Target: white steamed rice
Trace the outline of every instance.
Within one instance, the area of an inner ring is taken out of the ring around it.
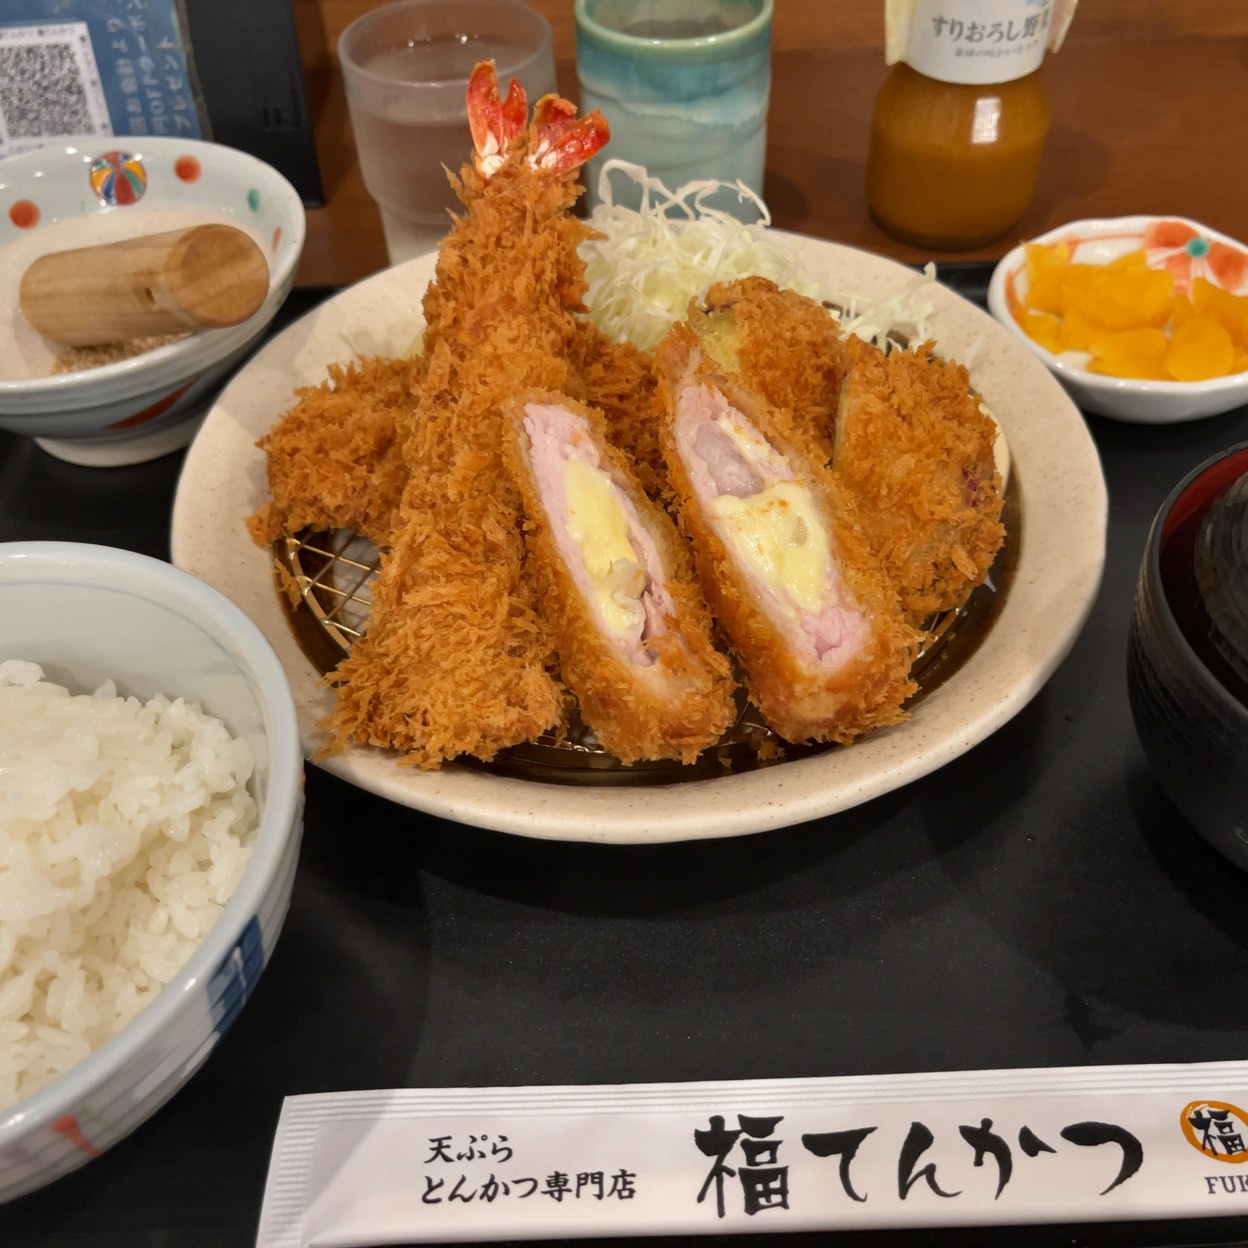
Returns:
[[[180,969],[220,914],[248,863],[259,811],[246,785],[254,769],[250,749],[220,722],[180,699],[119,697],[110,680],[92,695],[76,695],[45,679],[37,664],[11,660],[0,663],[0,1107],[10,1105],[80,1061],[131,1020]]]

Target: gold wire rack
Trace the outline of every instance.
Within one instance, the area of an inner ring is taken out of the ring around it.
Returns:
[[[331,672],[367,630],[372,585],[382,554],[373,544],[348,529],[327,531],[308,531],[280,538],[274,548],[275,578],[291,627],[307,657],[323,675]],[[715,746],[690,765],[661,761],[624,765],[600,747],[590,732],[575,720],[558,736],[551,734],[501,752],[493,761],[468,764],[505,775],[565,783],[660,784],[765,767],[835,747],[790,745],[770,731],[754,706],[740,695],[736,721]],[[1021,503],[1016,473],[1012,473],[1006,488],[1002,518],[1007,534],[986,583],[975,590],[964,606],[927,621],[926,642],[912,669],[919,688],[908,704],[911,708],[955,674],[982,643],[1002,608],[1016,569],[1021,542]]]

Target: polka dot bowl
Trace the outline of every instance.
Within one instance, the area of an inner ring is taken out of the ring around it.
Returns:
[[[1248,370],[1197,381],[1157,380],[1118,377],[1091,371],[1089,353],[1073,351],[1051,352],[1028,336],[1014,314],[1014,307],[1027,293],[1025,244],[1008,251],[995,268],[988,289],[988,306],[994,317],[1014,333],[1054,374],[1082,410],[1130,423],[1169,424],[1210,417],[1248,404]],[[1135,216],[1073,221],[1028,241],[1052,246],[1065,241],[1071,249],[1071,259],[1081,263],[1105,264],[1129,251],[1144,250],[1148,267],[1169,269],[1175,276],[1175,292],[1183,291],[1198,276],[1235,295],[1248,294],[1248,246],[1199,222],[1177,217]]]
[[[175,450],[189,442],[222,382],[254,347],[291,289],[304,242],[305,216],[299,194],[278,171],[246,153],[217,144],[192,140],[104,136],[70,140],[0,160],[0,316],[9,320],[0,333],[0,429],[35,438],[47,451],[71,462],[99,466],[140,462]],[[270,291],[260,310],[240,325],[188,335],[140,354],[72,372],[51,372],[56,347],[39,337],[20,315],[17,291],[23,271],[41,254],[177,228],[215,220],[246,230],[261,248],[270,267]]]

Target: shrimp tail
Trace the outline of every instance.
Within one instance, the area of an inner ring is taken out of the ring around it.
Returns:
[[[558,96],[548,95],[539,100],[534,109],[533,128],[535,135],[530,161],[534,168],[559,173],[569,172],[587,161],[610,140],[608,122],[595,110],[578,119],[574,105]]]
[[[466,98],[467,113],[474,150],[474,162],[479,172],[488,177],[501,166],[512,143],[524,133],[528,116],[526,93],[518,80],[512,78],[506,97],[501,97],[494,61],[477,62],[470,77]]]
[[[501,96],[494,61],[481,61],[473,68],[467,92],[467,110],[474,151],[473,157],[476,170],[488,179],[501,168],[511,147],[525,132],[529,118],[526,94],[518,81],[513,78],[505,97]],[[533,109],[528,157],[531,168],[558,174],[570,173],[597,153],[610,139],[608,123],[596,110],[578,119],[574,104],[552,93],[539,99]]]

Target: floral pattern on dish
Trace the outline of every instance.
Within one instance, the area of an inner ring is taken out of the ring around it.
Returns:
[[[1233,245],[1209,231],[1202,231],[1187,221],[1173,218],[1156,218],[1142,226],[1115,232],[1101,230],[1071,233],[1042,240],[1050,247],[1068,246],[1071,260],[1098,262],[1136,250],[1144,250],[1148,267],[1172,271],[1175,279],[1175,294],[1186,294],[1198,276],[1233,294],[1243,293],[1248,285],[1248,251]]]
[[[1187,293],[1194,278],[1202,277],[1228,292],[1239,293],[1248,281],[1248,253],[1219,240],[1201,234],[1186,222],[1163,218],[1151,224],[1144,232],[1142,243],[1150,267],[1167,269],[1174,274],[1176,293]]]

